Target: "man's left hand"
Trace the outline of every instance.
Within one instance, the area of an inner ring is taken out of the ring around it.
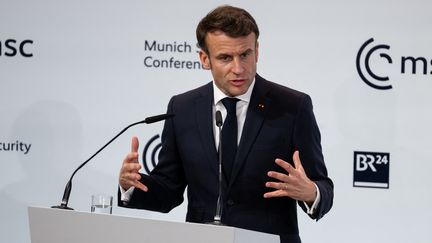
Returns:
[[[299,155],[299,151],[295,151],[293,156],[294,166],[285,161],[281,159],[277,159],[274,161],[288,173],[286,174],[274,171],[270,171],[267,173],[269,177],[279,180],[279,182],[266,182],[266,187],[273,188],[277,190],[263,194],[265,198],[280,197],[287,196],[299,201],[303,201],[311,205],[312,205],[316,198],[317,193],[315,183],[308,178],[301,163]]]

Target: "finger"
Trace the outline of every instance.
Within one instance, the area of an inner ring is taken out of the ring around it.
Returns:
[[[136,164],[133,159],[132,161],[130,158],[126,158],[123,162],[122,166],[120,170],[119,180],[122,187],[122,188],[127,189],[131,186],[134,186],[135,181],[139,180],[141,179],[141,175],[139,174],[139,170],[141,170],[142,166],[138,163],[136,158],[135,157]]]
[[[137,181],[141,179],[141,175],[139,173],[128,171],[124,171],[120,176],[120,180],[121,180],[126,183],[131,184],[132,184],[135,182],[133,181]]]
[[[281,159],[276,158],[278,159],[275,160],[276,164],[277,164],[288,172],[288,174],[295,173],[295,169],[292,165],[285,161]]]
[[[139,141],[137,137],[135,135],[133,138],[132,136],[131,147],[131,152],[133,153],[137,153],[138,151],[139,145]]]
[[[304,171],[302,164],[300,159],[299,152],[300,151],[296,150],[293,155],[293,159],[295,168],[300,170],[303,171]]]
[[[134,137],[132,138],[131,147],[131,152],[128,153],[125,158],[123,162],[123,164],[130,163],[139,163],[138,159],[139,155],[137,151],[138,149],[138,138]]]
[[[275,189],[280,190],[286,189],[286,185],[287,185],[286,183],[276,182],[266,182],[265,185],[266,187]]]
[[[120,172],[122,175],[123,176],[131,175],[132,173],[140,175],[139,174],[139,170],[141,169],[141,165],[137,163],[125,163],[122,167],[121,172]]]
[[[119,181],[121,186],[126,190],[132,186],[136,186],[136,185],[139,181],[141,179],[141,175],[137,172],[132,172],[125,170],[120,174]]]
[[[120,174],[122,175],[125,173],[130,173],[134,172],[138,173],[139,169],[140,171],[142,167],[141,165],[138,161],[138,156],[137,154],[129,153],[124,160],[120,170]]]
[[[139,173],[124,173],[124,175],[122,177],[122,181],[126,184],[130,186],[133,186],[142,190],[146,192],[148,191],[148,187],[143,184],[140,182],[141,176]]]
[[[270,177],[278,180],[283,182],[287,182],[289,178],[288,179],[288,175],[281,173],[273,171],[270,171],[266,174]]]
[[[130,152],[130,154],[129,152],[125,158],[124,162],[129,163],[134,162],[138,163],[138,160],[139,154],[135,152]]]
[[[281,197],[283,197],[288,196],[287,192],[282,190],[275,190],[277,191],[268,192],[263,195],[265,199],[266,198]]]
[[[148,192],[148,187],[143,184],[139,181],[136,181],[136,183],[134,183],[134,186],[139,189],[145,192]]]

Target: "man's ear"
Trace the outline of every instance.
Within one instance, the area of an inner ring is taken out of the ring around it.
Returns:
[[[201,49],[199,52],[199,57],[202,65],[204,69],[209,70],[210,70],[211,66],[210,63],[210,59],[208,55]]]
[[[255,58],[256,60],[254,61],[258,62],[259,52],[259,43],[257,40],[256,44],[255,53]]]

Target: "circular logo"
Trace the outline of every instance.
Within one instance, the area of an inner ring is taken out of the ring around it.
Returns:
[[[375,40],[371,38],[365,42],[361,47],[358,52],[356,60],[356,64],[357,70],[362,80],[368,85],[376,89],[383,90],[387,90],[392,88],[392,85],[388,84],[389,78],[388,76],[380,76],[373,72],[370,66],[370,60],[372,55],[379,50],[389,50],[390,46],[382,44],[374,46],[371,48],[367,47]],[[390,64],[392,64],[392,58],[387,54],[382,52],[378,54],[380,57],[385,59]],[[362,67],[362,63],[364,64]]]
[[[149,139],[144,148],[142,155],[142,159],[144,168],[147,174],[149,174],[153,168],[157,165],[157,158],[156,160],[159,151],[162,145],[161,142],[157,142],[157,141],[160,137],[158,134]]]

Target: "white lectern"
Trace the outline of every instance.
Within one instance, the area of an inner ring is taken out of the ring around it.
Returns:
[[[28,207],[31,241],[33,243],[111,243],[119,243],[123,242],[138,243],[246,243],[280,243],[279,236],[247,230],[231,227],[189,223],[171,222],[122,216],[100,214],[48,208]]]

